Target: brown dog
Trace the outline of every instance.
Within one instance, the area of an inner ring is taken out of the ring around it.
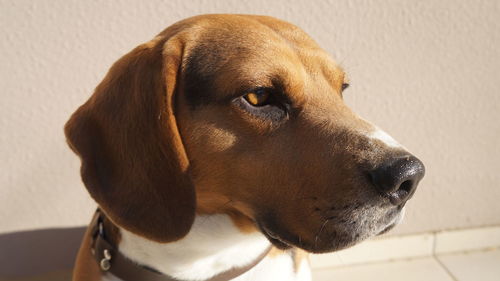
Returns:
[[[270,17],[239,15],[207,15],[187,19],[173,25],[148,42],[137,47],[114,64],[91,98],[74,113],[65,128],[68,143],[82,161],[81,173],[85,185],[101,210],[89,228],[79,253],[73,280],[129,280],[123,268],[127,268],[148,280],[147,273],[166,280],[207,280],[214,276],[227,280],[310,280],[307,263],[299,249],[316,253],[335,251],[387,230],[400,220],[405,202],[411,197],[424,173],[424,165],[386,134],[356,115],[343,103],[342,94],[348,85],[343,71],[310,37],[293,25]],[[240,272],[223,277],[232,268]]]

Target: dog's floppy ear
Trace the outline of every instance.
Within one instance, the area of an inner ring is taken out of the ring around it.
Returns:
[[[179,40],[159,36],[153,40],[137,47],[114,64],[104,79],[97,87],[92,97],[75,112],[65,126],[65,132],[69,145],[82,160],[81,175],[85,186],[104,212],[118,225],[143,237],[160,242],[168,242],[182,238],[190,229],[194,219],[195,207],[195,192],[187,173],[188,161],[177,126],[174,111],[174,95],[178,73],[181,66],[183,47]]]

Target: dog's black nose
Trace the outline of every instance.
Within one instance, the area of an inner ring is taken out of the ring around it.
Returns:
[[[408,155],[401,157],[393,158],[383,163],[378,167],[370,172],[369,173],[372,182],[381,194],[388,197],[393,205],[399,205],[407,201],[413,194],[419,182],[423,177],[425,173],[425,168],[422,162],[414,156]]]

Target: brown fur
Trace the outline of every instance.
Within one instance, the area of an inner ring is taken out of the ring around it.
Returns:
[[[290,256],[293,262],[293,269],[295,273],[299,272],[300,268],[303,263],[304,262],[309,263],[309,254],[305,251],[298,248],[294,248],[286,250],[278,249],[280,248],[273,247],[269,252],[266,257],[273,258],[278,257],[284,255]]]
[[[362,171],[376,166],[385,157],[402,153],[400,149],[390,149],[365,137],[374,127],[357,117],[342,101],[342,86],[346,79],[343,71],[311,38],[298,28],[288,23],[268,17],[237,15],[208,15],[187,19],[168,28],[151,41],[136,48],[115,63],[90,99],[73,114],[65,129],[69,145],[82,159],[82,178],[89,192],[109,218],[119,226],[154,241],[169,242],[180,239],[189,231],[195,214],[227,213],[243,232],[271,230],[287,243],[314,252],[324,252],[348,246],[364,238],[362,231],[374,228],[373,222],[361,216],[373,207],[386,204],[366,179]],[[255,116],[239,104],[241,96],[257,87],[274,88],[289,105],[286,117],[271,119]],[[88,260],[88,236],[83,244],[78,261]]]
[[[300,269],[301,265],[305,262],[309,264],[309,255],[306,251],[296,248],[293,249],[293,254],[294,268],[295,272],[298,272]]]
[[[101,271],[98,264],[95,259],[91,251],[91,247],[92,239],[90,231],[91,231],[89,227],[85,234],[77,256],[75,266],[73,270],[73,280],[78,281],[101,281]]]
[[[187,174],[188,163],[178,132],[173,110],[175,83],[179,66],[179,57],[182,51],[180,43],[174,38],[160,38],[138,47],[114,64],[106,77],[97,88],[91,99],[76,111],[66,125],[65,129],[68,142],[73,150],[82,158],[82,178],[90,193],[109,217],[119,225],[150,239],[161,242],[174,241],[184,236],[189,230],[194,219],[195,201],[193,186]]]

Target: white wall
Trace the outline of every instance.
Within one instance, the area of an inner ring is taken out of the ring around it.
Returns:
[[[79,162],[65,144],[62,128],[69,115],[86,100],[112,63],[135,46],[150,39],[165,27],[183,18],[202,13],[247,13],[272,15],[289,21],[303,28],[340,62],[350,74],[352,87],[346,93],[348,103],[360,114],[388,131],[424,161],[427,167],[427,175],[409,206],[407,221],[394,233],[412,233],[433,230],[500,224],[500,148],[498,139],[500,135],[500,1],[485,1],[424,0],[418,1],[348,1],[187,1],[181,0],[159,1],[78,1],[58,0],[8,1],[0,0],[0,156],[0,233],[60,226],[86,225],[94,206],[79,179]]]

